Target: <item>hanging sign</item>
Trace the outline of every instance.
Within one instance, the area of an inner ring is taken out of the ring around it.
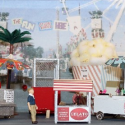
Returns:
[[[81,77],[84,78],[88,78],[88,69],[86,69],[82,68],[81,71]]]
[[[45,22],[41,22],[37,23],[39,24],[39,29],[40,31],[51,30],[52,28],[52,21],[43,21]]]
[[[54,30],[67,31],[68,29],[68,23],[66,21],[62,21],[56,20],[54,22]]]
[[[101,29],[102,27],[102,23],[101,19],[92,19],[91,21],[91,25],[92,29]]]
[[[21,28],[31,31],[33,31],[35,28],[35,23],[30,22],[25,20],[23,20],[22,23]]]
[[[22,18],[14,18],[16,19],[12,19],[12,24],[15,25],[21,25],[22,23]]]
[[[69,29],[74,35],[78,35],[78,34],[82,28],[81,23],[81,17],[79,16],[72,16],[74,17],[69,17],[67,18],[69,25],[70,29]]]

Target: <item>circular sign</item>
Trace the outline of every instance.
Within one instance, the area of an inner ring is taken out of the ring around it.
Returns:
[[[77,109],[73,109],[70,113],[71,118],[75,120],[83,120],[87,118],[89,114],[89,113],[86,109],[80,108],[75,108]]]

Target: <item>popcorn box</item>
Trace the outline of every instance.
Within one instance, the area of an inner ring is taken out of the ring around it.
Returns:
[[[105,65],[88,65],[86,66],[73,66],[72,68],[74,79],[92,80],[93,82],[93,91],[92,96],[98,95],[100,90],[101,90],[105,89],[106,85],[106,82],[109,81],[120,81],[120,79],[122,75],[122,71],[121,69],[117,67],[113,67]]]

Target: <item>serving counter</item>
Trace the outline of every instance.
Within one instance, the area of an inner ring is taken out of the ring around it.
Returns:
[[[72,79],[74,80],[64,79],[66,80],[62,79],[63,80],[59,79],[61,80],[54,80],[54,84],[53,88],[55,92],[55,123],[60,122],[86,122],[91,123],[91,99],[92,85],[93,85],[91,80],[78,80]],[[83,92],[87,92],[87,105],[67,105],[61,106],[57,105],[58,99],[58,91],[66,91]]]

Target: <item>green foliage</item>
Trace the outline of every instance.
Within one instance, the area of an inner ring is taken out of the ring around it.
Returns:
[[[8,31],[10,30],[4,29],[1,25],[0,28],[2,31],[0,31],[0,40],[2,40],[2,41],[10,43],[12,45],[16,43],[26,42],[31,40],[31,38],[29,37],[24,36],[27,35],[29,35],[32,34],[28,31],[24,31],[22,33],[20,29],[18,30],[19,29],[15,29],[12,33],[10,32]]]
[[[28,56],[29,59],[38,58],[42,58],[43,50],[43,48],[41,47],[34,48],[33,46],[25,46],[24,48],[23,46],[22,52],[24,53],[25,57],[23,58],[27,58]]]
[[[97,18],[95,19],[101,18],[102,13],[103,15],[102,11],[98,10],[99,11],[93,11],[88,13],[93,17],[91,17],[92,19]]]

